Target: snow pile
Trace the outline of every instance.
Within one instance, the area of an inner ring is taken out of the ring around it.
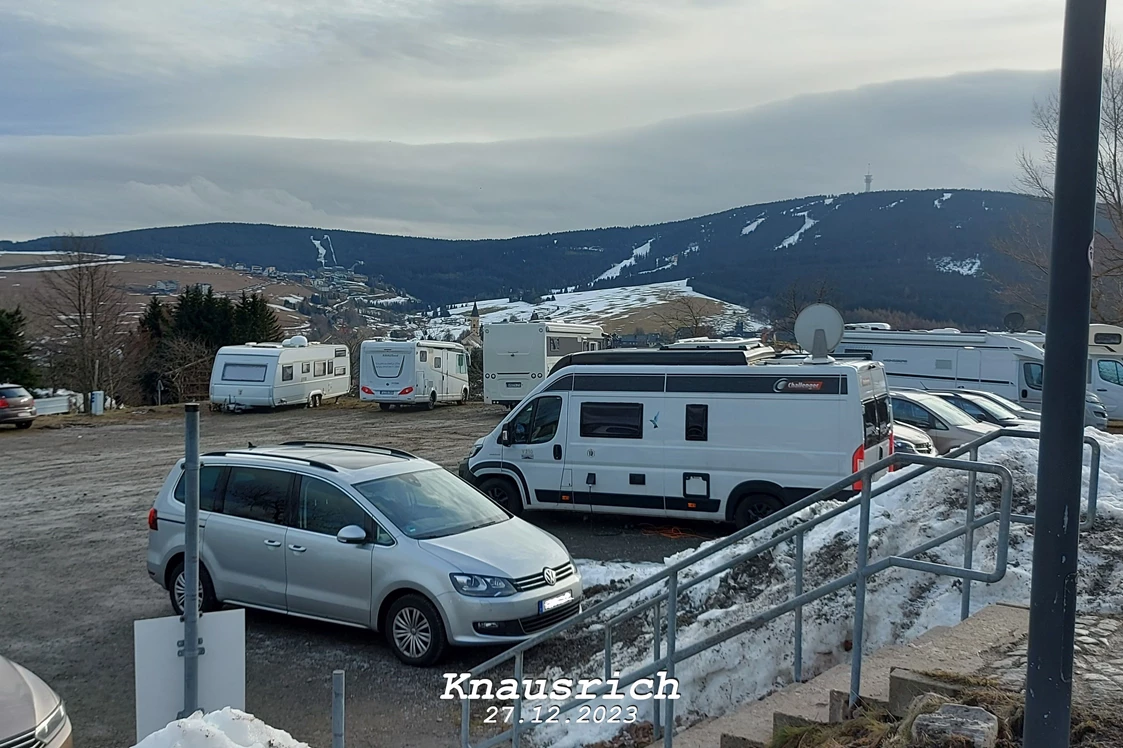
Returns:
[[[651,239],[644,244],[638,247],[634,248],[631,256],[598,276],[597,280],[608,280],[617,278],[622,270],[626,267],[633,266],[637,259],[647,256],[651,248]]]
[[[286,732],[271,727],[250,714],[229,707],[206,715],[198,711],[190,717],[173,722],[163,729],[151,734],[133,748],[310,748],[307,744],[296,740]]]
[[[687,722],[718,715],[791,682],[794,643],[793,616],[789,614],[676,665],[682,697],[674,709]],[[794,545],[789,542],[685,591],[679,602],[678,648],[711,636],[793,597]],[[870,560],[901,553],[964,524],[967,473],[937,469],[874,498],[871,509]],[[954,578],[891,568],[869,579],[865,626],[865,651],[911,640],[934,627],[959,623],[960,582]],[[1089,431],[1103,446],[1096,526],[1082,535],[1077,604],[1081,612],[1123,613],[1123,437]],[[804,673],[807,678],[842,662],[853,625],[853,591],[849,588],[804,606]],[[811,590],[854,570],[858,513],[856,508],[813,529],[805,537],[805,590]],[[1000,602],[1028,603],[1033,545],[1032,527],[1011,525],[1006,577],[994,585],[973,584],[972,611]],[[1005,465],[1014,476],[1013,512],[1031,515],[1036,495],[1037,441],[1008,438],[982,448],[980,460]],[[603,652],[577,646],[579,633],[543,647],[552,666],[536,678],[603,678]],[[645,614],[633,626],[614,631],[613,669],[625,673],[650,660],[652,646],[651,614]],[[595,602],[648,573],[649,566],[579,562]],[[618,726],[582,724],[574,729],[564,723],[541,726],[534,734],[538,745],[569,748],[612,737]],[[996,522],[975,532],[975,569],[994,569],[998,528]],[[683,573],[683,581],[721,564],[778,532],[770,527],[763,535],[727,548]],[[1000,484],[996,476],[978,476],[978,517],[998,509]],[[961,566],[963,541],[955,540],[922,556],[928,561]],[[785,529],[837,506],[836,502],[824,502],[778,525]],[[641,720],[651,718],[651,700],[634,702],[627,699],[604,702],[611,706],[637,705]],[[668,565],[696,552],[697,548],[666,559]],[[635,597],[621,604],[613,613],[635,606]],[[649,599],[660,586],[656,584],[639,597]],[[1087,450],[1084,474],[1085,496],[1088,483]]]

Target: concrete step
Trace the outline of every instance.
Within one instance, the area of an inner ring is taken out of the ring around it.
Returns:
[[[972,676],[990,664],[989,651],[1012,647],[1028,633],[1028,609],[1023,606],[1000,604],[987,607],[956,626],[935,628],[908,644],[889,646],[865,655],[860,692],[865,700],[888,706],[890,699],[890,673],[895,669],[918,671],[942,671]],[[828,723],[840,716],[839,696],[832,696],[832,692],[843,694],[843,705],[849,692],[850,666],[849,660],[806,682],[790,685],[760,700],[751,702],[724,716],[701,723],[676,734],[674,741],[676,748],[742,748],[746,746],[766,745],[771,741],[776,712],[811,722]]]

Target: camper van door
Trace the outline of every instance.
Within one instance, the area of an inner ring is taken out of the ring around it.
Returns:
[[[977,385],[981,377],[982,358],[981,351],[976,348],[971,347],[959,349],[956,353],[956,378],[958,386],[963,387]]]
[[[504,425],[507,440],[501,443],[502,460],[522,475],[535,503],[545,504],[549,509],[572,510],[576,508],[570,481],[564,475],[567,428],[565,416],[569,393],[564,391],[552,391],[543,393],[520,406]]]
[[[1034,410],[1040,410],[1042,397],[1043,364],[1039,362],[1019,360],[1019,377],[1020,381],[1019,394],[1019,404]]]

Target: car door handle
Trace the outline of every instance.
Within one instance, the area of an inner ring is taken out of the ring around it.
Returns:
[[[273,547],[280,547],[282,542],[274,540],[265,540],[264,542],[266,546]]]
[[[553,456],[555,460],[562,460],[562,447],[559,445],[554,445],[553,450]]]
[[[1107,389],[1105,388],[1098,388],[1097,391],[1100,392],[1107,392]]]
[[[289,549],[297,553],[302,553],[307,549],[303,546],[293,544],[289,544]]]

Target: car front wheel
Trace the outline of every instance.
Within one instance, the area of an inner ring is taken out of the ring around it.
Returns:
[[[442,619],[433,604],[422,595],[410,594],[395,600],[387,614],[385,633],[388,642],[395,655],[405,664],[418,667],[426,667],[436,664],[447,648],[447,639]]]

